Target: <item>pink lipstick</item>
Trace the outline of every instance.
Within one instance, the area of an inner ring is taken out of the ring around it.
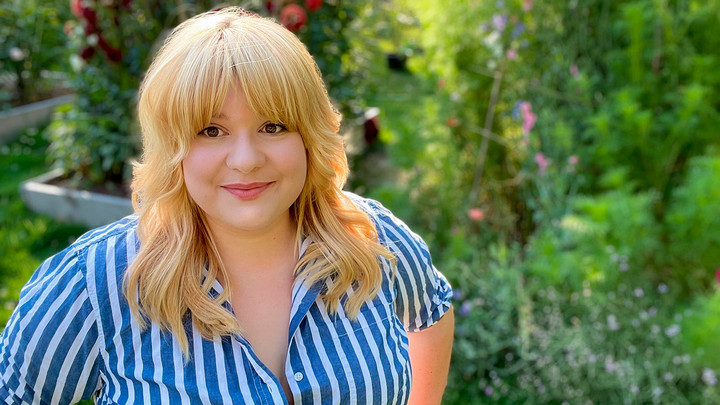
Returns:
[[[236,197],[242,200],[251,200],[257,198],[261,194],[275,182],[254,182],[252,183],[238,183],[228,184],[221,186],[224,189]]]

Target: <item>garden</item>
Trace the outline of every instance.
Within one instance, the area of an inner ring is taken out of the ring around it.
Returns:
[[[456,325],[450,376],[443,403],[556,404],[679,404],[720,403],[720,74],[720,0],[458,0],[451,2],[420,0],[244,1],[245,8],[277,19],[299,36],[317,60],[332,98],[343,113],[353,174],[346,188],[382,202],[428,241],[435,264],[453,284]],[[20,199],[19,184],[56,166],[66,171],[68,184],[122,191],[130,175],[129,163],[137,153],[139,128],[134,119],[136,89],[160,40],[177,23],[201,11],[219,6],[217,1],[117,0],[8,0],[0,8],[0,115],[18,106],[61,94],[74,94],[74,100],[56,109],[51,121],[24,128],[0,146],[0,323],[5,325],[23,285],[41,261],[88,230],[31,212]]]

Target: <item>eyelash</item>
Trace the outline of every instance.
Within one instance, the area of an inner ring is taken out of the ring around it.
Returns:
[[[261,128],[265,133],[272,134],[277,134],[287,130],[287,129],[284,125],[277,123],[270,122],[263,124]],[[266,128],[271,125],[276,127],[277,128],[276,132],[267,132]]]
[[[278,134],[284,131],[287,131],[287,129],[284,125],[277,123],[269,122],[261,125],[261,131],[265,133],[273,135],[274,134]],[[197,135],[203,135],[208,138],[215,138],[221,135],[223,131],[219,128],[215,126],[208,126],[200,131]],[[276,132],[271,132],[267,131],[267,126],[272,126],[276,127]],[[210,136],[208,132],[210,130],[215,130],[218,132],[214,136]]]

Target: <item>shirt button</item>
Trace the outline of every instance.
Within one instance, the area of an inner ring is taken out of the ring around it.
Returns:
[[[300,372],[296,372],[294,375],[294,380],[298,382],[302,380],[304,377],[303,373]]]

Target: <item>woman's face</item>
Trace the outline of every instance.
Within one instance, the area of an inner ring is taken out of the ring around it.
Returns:
[[[242,91],[231,88],[219,113],[193,140],[189,152],[183,161],[184,180],[189,194],[206,215],[211,231],[222,230],[249,234],[267,232],[288,225],[290,220],[289,208],[295,202],[302,190],[306,179],[307,165],[306,151],[301,135],[297,132],[290,132],[280,124],[257,115],[251,110]]]

